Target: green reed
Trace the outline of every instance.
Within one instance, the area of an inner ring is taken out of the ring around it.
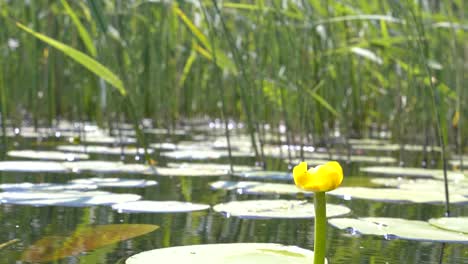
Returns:
[[[3,76],[2,94],[6,100],[2,105],[2,117],[18,124],[24,119],[32,119],[36,125],[51,125],[57,118],[95,121],[107,127],[121,114],[125,120],[151,118],[159,127],[174,128],[180,120],[204,116],[245,122],[259,161],[263,160],[262,147],[266,138],[265,123],[276,127],[285,121],[287,142],[302,145],[313,143],[332,146],[335,130],[344,138],[368,136],[371,125],[392,132],[392,140],[405,143],[438,144],[438,137],[443,134],[449,147],[456,146],[458,154],[462,154],[466,145],[468,129],[465,125],[468,108],[463,102],[467,72],[465,63],[468,49],[465,39],[467,25],[465,1],[425,1],[413,6],[418,15],[413,18],[399,7],[384,1],[326,1],[322,0],[284,1],[202,1],[187,2],[177,1],[101,1],[89,0],[80,2],[50,1],[0,1],[2,30],[0,37],[0,52]],[[66,57],[62,53],[22,32],[14,25],[17,20],[30,28],[81,51],[107,67],[121,79],[128,93],[128,99],[122,99],[122,95],[108,83]],[[432,114],[428,91],[430,84],[440,113]],[[13,49],[8,43],[16,39],[20,45]],[[441,127],[437,130],[430,128],[436,123]],[[401,1],[402,6],[411,1]],[[131,102],[133,106],[122,106]],[[456,124],[452,122],[458,116]]]

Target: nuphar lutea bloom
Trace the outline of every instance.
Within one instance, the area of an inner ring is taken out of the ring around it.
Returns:
[[[293,168],[293,175],[295,183],[299,188],[307,191],[320,192],[325,192],[330,191],[338,187],[341,183],[343,179],[343,172],[342,168],[339,163],[335,161],[331,161],[313,168],[307,169],[307,162],[302,162]]]

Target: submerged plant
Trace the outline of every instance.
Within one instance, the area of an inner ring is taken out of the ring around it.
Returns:
[[[341,183],[343,179],[343,170],[339,163],[335,161],[331,161],[313,168],[308,169],[307,162],[302,162],[293,168],[294,183],[301,189],[314,192],[315,219],[314,242],[314,264],[322,264],[325,262],[326,242],[326,197],[325,192],[330,191],[338,187]]]

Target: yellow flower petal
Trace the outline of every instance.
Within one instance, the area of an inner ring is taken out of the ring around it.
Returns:
[[[319,192],[323,192],[330,191],[338,187],[341,183],[343,179],[343,172],[342,168],[339,163],[335,161],[331,161],[319,166],[312,168],[307,171],[307,164],[304,162],[302,162],[294,168],[293,172],[294,180],[297,186],[302,189],[308,191]]]
[[[308,180],[307,179],[308,174],[307,169],[307,164],[306,162],[302,162],[293,168],[293,177],[296,185],[300,187],[307,183]]]

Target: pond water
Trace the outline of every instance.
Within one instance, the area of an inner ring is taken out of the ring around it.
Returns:
[[[157,230],[137,237],[57,260],[50,263],[124,263],[127,258],[137,253],[153,249],[175,246],[220,243],[254,242],[261,243],[276,243],[299,246],[305,249],[313,249],[313,219],[243,219],[235,217],[227,217],[210,209],[188,213],[121,213],[108,206],[77,207],[47,206],[38,207],[26,205],[0,204],[0,243],[15,239],[19,241],[0,249],[0,263],[21,263],[20,259],[24,251],[36,241],[47,236],[64,236],[72,234],[79,226],[114,224],[151,224],[160,226]],[[210,183],[220,180],[240,180],[236,176],[193,177],[141,175],[135,174],[97,174],[1,172],[0,183],[64,183],[79,178],[105,177],[154,180],[159,184],[141,188],[132,188],[100,187],[99,190],[140,195],[142,200],[165,201],[170,200],[213,205],[236,200],[265,199],[293,199],[297,197],[277,195],[247,195],[235,191],[211,190]],[[409,241],[387,237],[353,234],[328,225],[328,249],[327,256],[329,263],[441,263],[468,263],[468,244],[438,243]],[[444,205],[375,202],[357,199],[345,200],[328,195],[328,203],[346,205],[352,212],[345,217],[396,217],[417,220],[427,220],[433,217],[441,217],[444,213]],[[359,172],[359,166],[369,165],[364,163],[343,164],[345,173],[344,186],[362,186],[369,185],[370,176]],[[413,152],[408,154],[405,158],[406,163],[417,167],[423,161],[423,155],[417,155]],[[287,165],[277,158],[268,161],[268,169],[287,171]],[[468,208],[464,205],[452,205],[453,216],[468,216]],[[118,160],[120,156],[90,154],[90,159],[111,160]],[[22,140],[16,148],[26,149],[35,145],[35,141]],[[253,165],[253,158],[244,158],[237,160],[245,165]],[[399,159],[400,153],[389,154]],[[302,195],[296,198],[313,200]],[[39,149],[53,149],[52,145]],[[19,158],[8,158],[13,161]],[[133,156],[126,159],[133,160]]]

